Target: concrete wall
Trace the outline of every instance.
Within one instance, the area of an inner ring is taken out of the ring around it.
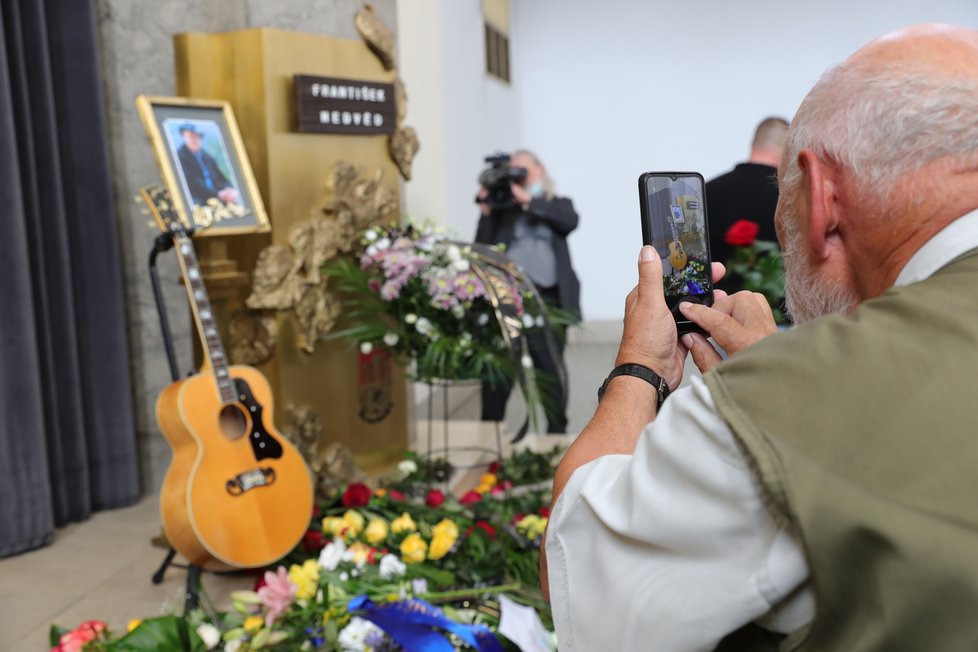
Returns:
[[[154,408],[157,395],[170,380],[146,266],[147,257],[157,230],[135,199],[141,186],[160,182],[158,169],[133,101],[138,94],[173,95],[175,91],[172,34],[191,31],[206,32],[262,27],[289,29],[328,36],[359,39],[352,18],[362,5],[361,0],[290,0],[282,2],[252,0],[96,0],[98,19],[117,213],[124,264],[135,404],[144,491],[156,491],[170,458],[169,447],[160,434],[155,421]],[[190,324],[184,291],[178,283],[179,274],[173,254],[160,257],[160,266],[181,366],[185,372],[192,367]],[[371,0],[377,15],[394,31],[397,25],[395,0]]]

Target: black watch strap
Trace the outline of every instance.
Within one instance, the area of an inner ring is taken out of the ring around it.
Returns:
[[[661,406],[670,393],[670,389],[667,383],[660,375],[643,365],[628,363],[615,367],[598,390],[598,400],[601,401],[609,383],[614,377],[625,375],[634,376],[644,380],[653,386],[656,390],[658,395],[657,408]]]

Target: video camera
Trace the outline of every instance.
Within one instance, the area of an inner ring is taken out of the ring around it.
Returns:
[[[487,190],[488,194],[483,201],[492,210],[503,210],[514,207],[516,203],[512,192],[511,183],[523,184],[528,174],[527,168],[510,166],[511,157],[507,154],[502,153],[485,157],[485,162],[491,165],[479,175],[479,184]],[[478,197],[475,202],[480,202]]]

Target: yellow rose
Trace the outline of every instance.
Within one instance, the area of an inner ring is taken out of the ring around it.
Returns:
[[[127,627],[127,633],[131,632],[135,629],[141,624],[142,620],[137,618],[136,619],[132,619],[128,622]]]
[[[248,617],[244,620],[243,627],[246,632],[252,633],[258,631],[262,627],[264,620],[262,616],[258,615],[253,615]]]
[[[547,527],[548,519],[534,514],[530,514],[521,519],[516,525],[517,529],[521,531],[530,539],[535,539],[541,536]]]
[[[400,549],[402,561],[409,564],[424,562],[427,551],[427,545],[418,533],[414,533],[407,536],[401,544]]]
[[[379,497],[383,497],[387,495],[388,491],[386,488],[379,488],[374,491],[374,496]]]
[[[298,587],[296,594],[296,599],[309,599],[315,596],[318,588],[320,568],[316,559],[307,559],[301,566],[293,564],[290,568],[288,574],[288,579]]]
[[[382,543],[388,537],[388,525],[382,518],[373,518],[369,523],[364,533],[366,540],[371,544],[376,546]]]
[[[491,473],[486,473],[481,476],[480,481],[480,485],[488,485],[490,488],[494,486],[498,483],[498,479],[496,475]]]
[[[322,529],[324,533],[332,536],[336,536],[341,534],[343,530],[347,525],[343,518],[333,516],[329,516],[322,519]]]
[[[408,532],[416,532],[417,527],[410,515],[406,512],[399,517],[391,522],[390,527],[391,531],[395,533]]]
[[[449,519],[445,518],[436,525],[432,527],[432,532],[434,536],[444,535],[450,537],[453,541],[459,537],[459,530],[457,525]]]
[[[355,538],[363,530],[365,523],[365,518],[358,512],[351,509],[344,513],[342,520],[346,523],[347,529],[345,535],[349,538]]]
[[[435,560],[440,559],[446,555],[452,548],[456,539],[444,533],[436,533],[432,540],[428,553],[428,559]]]

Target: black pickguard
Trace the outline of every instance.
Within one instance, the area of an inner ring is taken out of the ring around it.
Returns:
[[[246,381],[240,378],[234,378],[239,400],[249,414],[252,422],[252,427],[248,437],[257,461],[270,458],[275,459],[281,458],[283,451],[281,444],[266,430],[263,420],[263,406],[256,401],[249,386]]]

